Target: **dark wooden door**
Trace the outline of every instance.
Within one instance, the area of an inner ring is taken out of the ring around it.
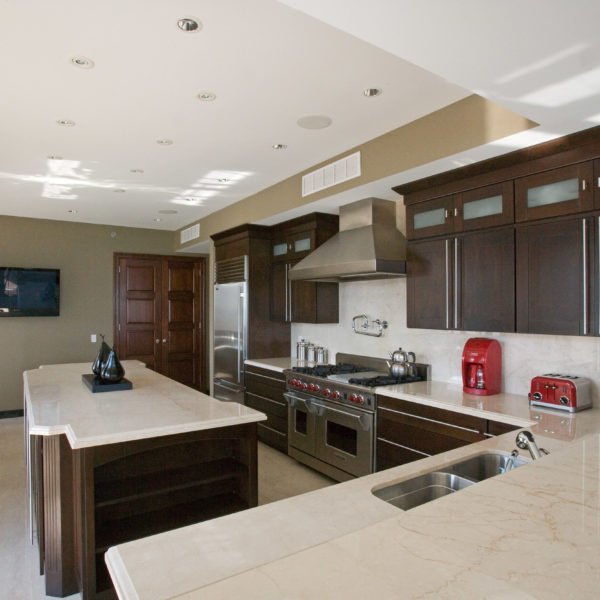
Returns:
[[[428,241],[410,242],[407,246],[407,327],[430,329],[446,329],[452,327],[451,318],[454,308],[452,304],[453,292],[453,267],[454,239],[439,239]]]
[[[186,385],[202,390],[208,389],[205,374],[204,280],[205,260],[186,257],[166,257],[142,255],[115,255],[115,346],[120,359],[139,359],[148,367]]]
[[[286,322],[290,322],[289,311],[289,285],[287,277],[287,271],[289,267],[288,263],[284,262],[274,262],[271,264],[270,289],[270,319],[273,321]]]
[[[507,181],[502,183],[469,190],[456,195],[455,220],[454,226],[456,231],[467,231],[514,223],[514,202],[513,181]]]
[[[159,371],[172,379],[193,387],[200,388],[200,369],[202,350],[200,346],[202,324],[201,313],[203,302],[203,292],[201,283],[204,279],[203,263],[170,259],[163,260],[161,293],[162,299],[162,314],[161,363]]]
[[[530,225],[517,230],[517,332],[576,335],[589,333],[589,300],[590,289],[589,280],[590,220],[583,218],[560,219],[535,225]]]
[[[474,331],[515,332],[515,272],[514,229],[511,227],[468,234],[458,238],[458,278],[457,313],[458,329]]]
[[[161,293],[162,263],[160,258],[138,258],[131,256],[119,256],[117,260],[116,287],[115,293],[116,303],[116,322],[115,345],[120,359],[136,359],[145,363],[148,368],[160,371],[161,365],[161,336],[162,332],[161,313]]]

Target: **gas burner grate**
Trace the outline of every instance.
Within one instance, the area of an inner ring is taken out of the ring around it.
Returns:
[[[419,376],[405,376],[401,377],[387,376],[376,376],[378,377],[362,378],[353,378],[349,379],[348,383],[368,387],[375,387],[399,384],[421,381],[423,379]]]
[[[339,363],[335,365],[299,366],[292,367],[292,371],[303,374],[323,377],[327,377],[328,375],[337,374],[354,373],[367,370],[366,368],[346,363]]]

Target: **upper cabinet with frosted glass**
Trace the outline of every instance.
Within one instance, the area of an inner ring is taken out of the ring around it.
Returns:
[[[515,180],[515,205],[516,221],[520,222],[584,212],[594,209],[594,187],[593,164],[591,160],[530,175]]]
[[[407,226],[407,239],[417,239],[479,229],[514,223],[513,181],[508,181],[501,183],[482,187],[406,206]]]

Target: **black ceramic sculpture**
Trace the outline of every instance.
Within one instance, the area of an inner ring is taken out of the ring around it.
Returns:
[[[100,376],[103,382],[117,383],[123,379],[125,372],[120,362],[114,349],[111,349],[106,360],[103,365]]]
[[[92,371],[96,376],[101,378],[101,373],[110,353],[111,349],[108,345],[104,340],[104,336],[101,334],[102,339],[102,343],[100,349],[96,358],[92,366]]]

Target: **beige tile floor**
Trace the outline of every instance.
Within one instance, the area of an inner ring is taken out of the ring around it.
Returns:
[[[0,600],[40,600],[50,598],[45,595],[43,577],[38,575],[37,548],[28,541],[28,503],[26,485],[23,430],[23,418],[0,419]],[[331,485],[334,481],[302,465],[278,451],[259,443],[258,456],[259,504],[264,504]],[[73,600],[81,598],[77,593],[66,600]]]

